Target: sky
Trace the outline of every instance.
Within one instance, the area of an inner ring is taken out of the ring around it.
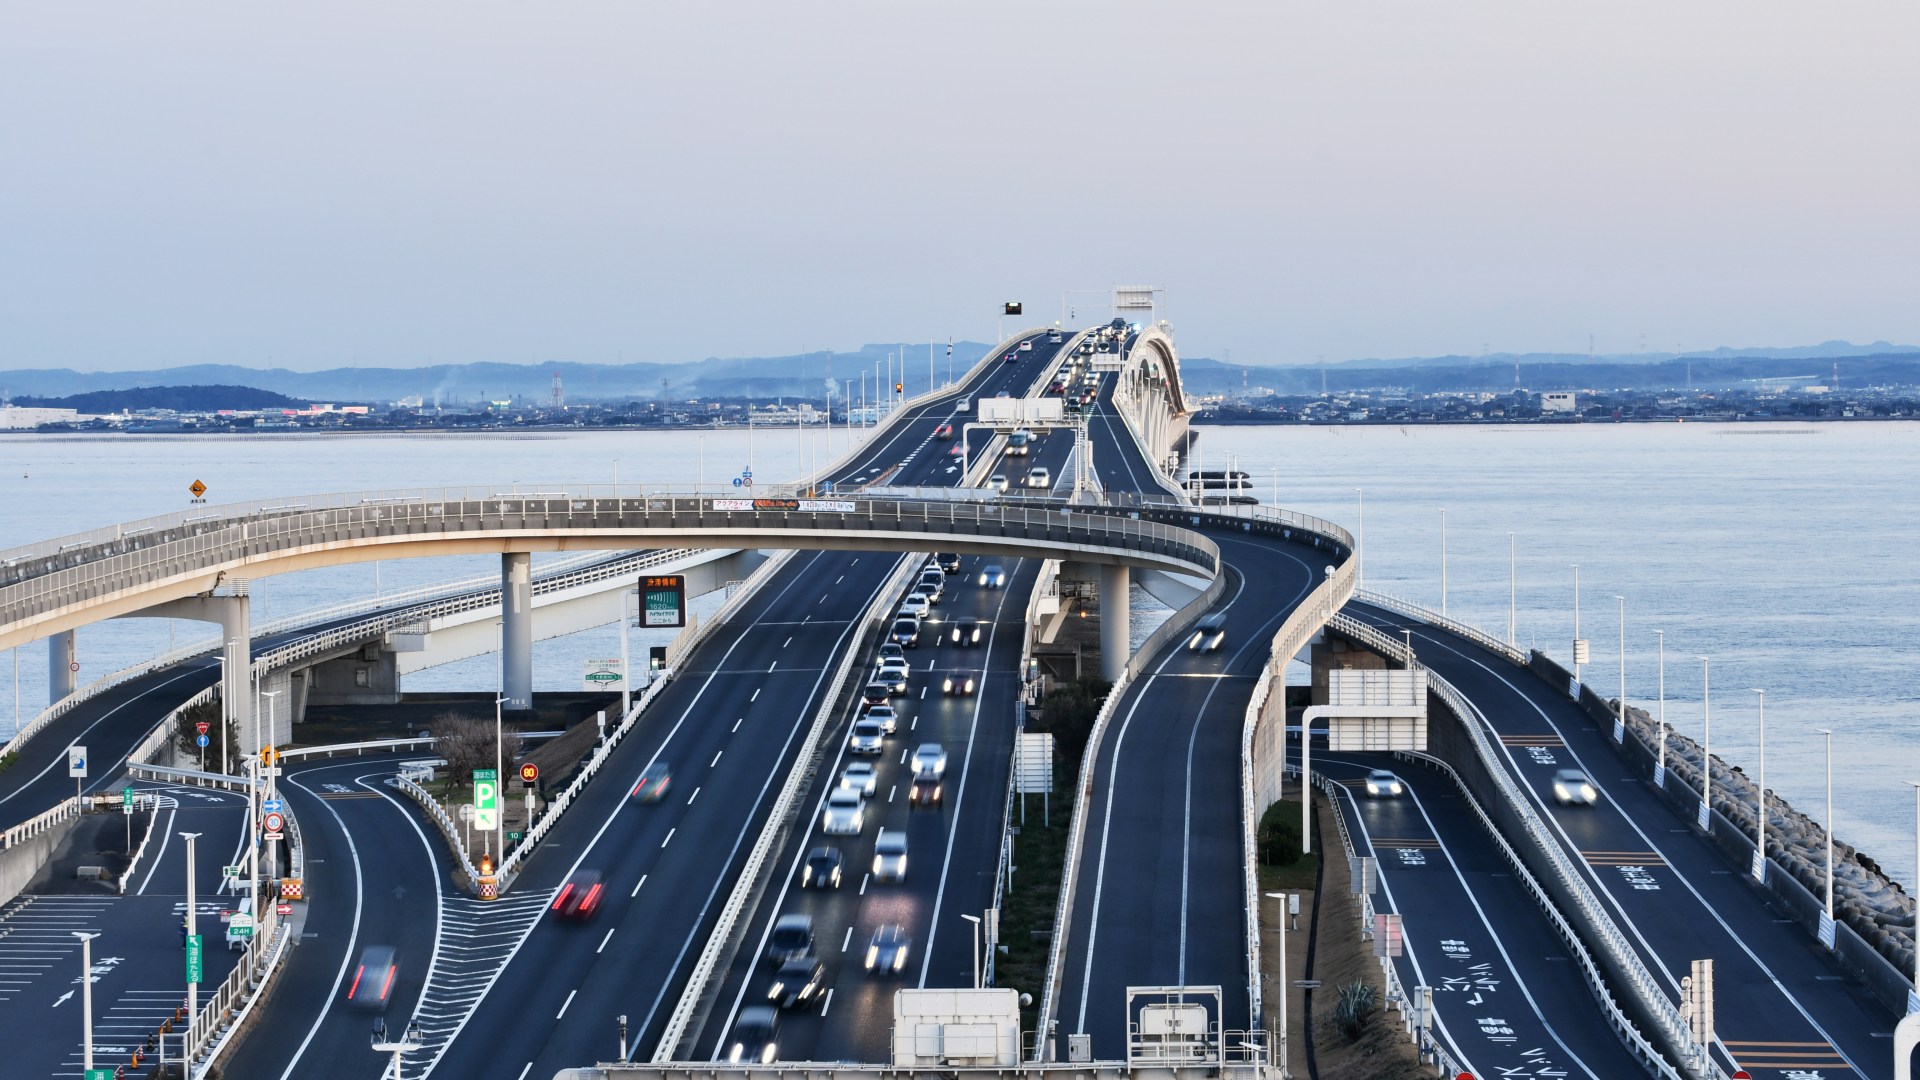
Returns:
[[[404,3],[101,5],[17,2],[0,7],[0,368],[136,369],[203,362],[296,368],[485,361],[669,362],[995,335],[1001,301],[1024,300],[1029,323],[1100,315],[1110,285],[1159,285],[1182,353],[1258,364],[1481,352],[1667,349],[1920,339],[1920,69],[1910,61],[1920,6],[1901,2],[1341,3],[728,3]]]

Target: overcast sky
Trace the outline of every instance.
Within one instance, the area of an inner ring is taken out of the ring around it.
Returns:
[[[591,3],[21,3],[0,9],[0,366],[111,370],[207,361],[296,368],[482,360],[666,361],[857,347],[861,342],[991,337],[1002,299],[1054,320],[1069,288],[1084,315],[1115,282],[1163,285],[1182,352],[1258,363],[1517,350],[1620,351],[1874,339],[1920,342],[1919,6],[1911,3],[1457,3]]]

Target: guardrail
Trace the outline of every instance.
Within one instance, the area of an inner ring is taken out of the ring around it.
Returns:
[[[1583,941],[1486,812],[1460,775],[1444,760],[1424,752],[1395,751],[1397,758],[1438,770],[1446,774],[1494,841],[1516,877],[1547,916],[1561,939],[1579,964],[1591,992],[1600,1004],[1616,1034],[1645,1068],[1655,1075],[1670,1080],[1683,1080],[1683,1075],[1657,1051],[1625,1014],[1610,992],[1602,972]]]
[[[779,794],[702,951],[690,973],[687,984],[669,1019],[652,1057],[655,1063],[675,1060],[675,1052],[684,1038],[720,960],[738,947],[733,938],[747,905],[765,885],[760,871],[790,826],[797,800],[815,766],[813,760],[827,731],[835,725],[838,703],[853,670],[862,659],[861,638],[889,622],[897,599],[917,574],[922,564],[918,554],[904,555],[859,620],[863,630],[849,639],[849,646],[830,683]]]
[[[458,868],[464,872],[469,888],[477,891],[479,875],[459,828],[434,796],[409,777],[397,775],[393,780],[394,787],[418,804],[441,833],[443,839],[458,861]]]
[[[1363,602],[1441,628],[1472,641],[1496,655],[1502,656],[1519,666],[1526,666],[1528,658],[1525,652],[1471,625],[1454,620],[1426,608],[1415,602],[1396,595],[1375,590],[1361,590],[1356,597]]]
[[[278,760],[283,764],[315,757],[331,758],[340,754],[361,754],[386,750],[428,750],[434,748],[435,740],[431,737],[373,740],[358,743],[330,744],[284,750],[277,753]]]
[[[49,809],[24,822],[0,831],[0,851],[30,839],[82,814],[87,801],[79,797],[68,797]]]
[[[245,777],[147,764],[129,763],[127,771],[131,778],[181,785],[219,788],[240,793],[244,793],[256,786]]]

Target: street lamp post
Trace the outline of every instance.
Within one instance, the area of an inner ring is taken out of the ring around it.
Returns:
[[[1816,729],[1824,736],[1826,765],[1826,812],[1823,824],[1825,833],[1825,881],[1824,910],[1819,930],[1822,943],[1831,950],[1835,944],[1834,901],[1834,844],[1835,824],[1833,810],[1832,757],[1832,731],[1828,729]]]
[[[90,942],[100,933],[72,931],[73,936],[82,942],[82,967],[81,971],[83,1028],[83,1068],[87,1077],[91,1077],[94,1069],[93,1044]]]
[[[1356,488],[1357,506],[1357,524],[1355,536],[1355,590],[1363,588],[1364,552],[1364,488]],[[1278,505],[1277,488],[1277,466],[1275,466],[1275,505]]]
[[[1657,788],[1664,790],[1666,750],[1668,735],[1664,712],[1664,631],[1655,630],[1658,646],[1658,674],[1657,678],[1659,743],[1655,776],[1655,783]]]
[[[496,837],[494,849],[497,860],[504,860],[505,854],[504,822],[505,814],[504,798],[498,793],[504,791],[503,736],[503,704],[506,699],[504,695],[496,696],[496,767],[495,774],[496,792],[495,801],[498,808],[496,815]]]
[[[1581,655],[1583,642],[1580,635],[1580,618],[1578,564],[1572,564],[1573,580],[1573,668],[1574,680],[1577,685],[1580,681],[1582,659]]]
[[[402,1080],[402,1054],[422,1048],[424,1041],[418,1020],[411,1021],[398,1037],[389,1037],[384,1018],[376,1023],[370,1039],[371,1047],[375,1052],[392,1054],[392,1080]]]
[[[1509,645],[1517,648],[1517,622],[1516,618],[1517,608],[1517,548],[1515,533],[1509,531],[1510,556],[1509,638]]]
[[[1287,926],[1288,902],[1286,893],[1266,893],[1269,897],[1277,900],[1279,909],[1276,929],[1278,940],[1278,976],[1276,982],[1279,1000],[1276,1060],[1282,1077],[1291,1076],[1288,1067],[1288,1012]]]
[[[1444,619],[1448,614],[1447,595],[1448,591],[1447,572],[1447,512],[1445,508],[1438,508],[1441,521],[1441,575],[1442,597],[1442,614]]]
[[[1752,867],[1752,876],[1760,883],[1765,884],[1766,834],[1767,815],[1766,802],[1766,759],[1765,750],[1764,689],[1751,688],[1758,697],[1758,727],[1759,755],[1757,781],[1756,832],[1756,847]]]
[[[964,913],[960,916],[972,925],[973,941],[971,953],[973,964],[973,986],[976,990],[981,988],[981,968],[979,943],[982,920],[979,916]]]
[[[1709,657],[1699,656],[1702,666],[1703,701],[1702,706],[1703,730],[1702,767],[1702,798],[1697,821],[1698,827],[1710,834],[1712,769],[1710,700]]]
[[[1625,618],[1624,609],[1624,596],[1617,595],[1613,598],[1619,603],[1619,691],[1614,728],[1614,737],[1617,743],[1624,742],[1626,701]]]
[[[195,842],[201,834],[184,832],[177,834],[186,842],[187,892],[187,948],[192,949],[197,941],[197,902],[195,872]],[[192,1054],[193,1037],[198,1018],[198,980],[189,980],[188,984],[187,1025],[182,1057],[186,1059]]]

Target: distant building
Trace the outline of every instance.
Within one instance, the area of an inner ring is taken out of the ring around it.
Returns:
[[[1544,392],[1541,396],[1541,409],[1543,413],[1552,413],[1571,414],[1576,411],[1576,398],[1574,392]]]
[[[77,422],[80,418],[77,409],[61,408],[37,408],[6,405],[0,407],[0,430],[16,429],[31,429],[44,424]]]

